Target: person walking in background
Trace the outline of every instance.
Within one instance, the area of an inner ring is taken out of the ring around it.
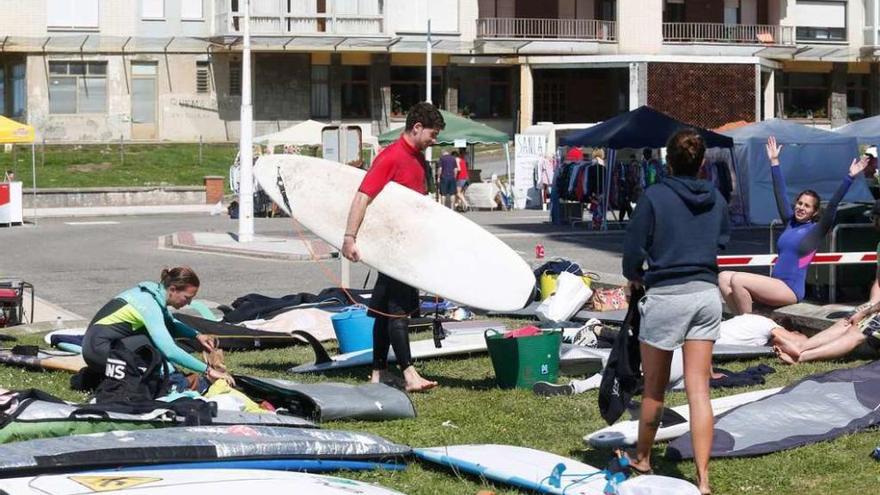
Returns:
[[[683,346],[685,387],[688,400],[698,487],[701,493],[711,493],[708,467],[713,435],[713,415],[709,395],[712,349],[719,336],[722,311],[718,288],[717,252],[727,246],[730,230],[726,201],[712,185],[696,178],[705,154],[705,141],[695,130],[685,129],[674,134],[667,143],[667,155],[673,174],[646,190],[635,210],[626,232],[622,265],[623,273],[633,289],[644,286],[647,294],[637,303],[641,318],[639,339],[644,381],[644,390],[639,422],[638,444],[631,466],[638,472],[651,473],[651,452],[663,412],[665,395],[674,350]]]
[[[13,170],[9,169],[8,168],[5,172],[4,182],[14,182],[15,180],[15,174]]]
[[[464,157],[465,155],[464,150],[457,150],[452,153],[456,160],[457,165],[456,180],[456,204],[459,211],[465,212],[469,210],[469,206],[464,194],[468,184],[469,178],[469,173],[467,161]]]
[[[448,208],[453,208],[453,198],[456,194],[456,183],[457,163],[455,157],[451,155],[449,151],[443,151],[438,163],[438,167],[439,171],[438,176],[439,191],[441,198],[441,203]]]

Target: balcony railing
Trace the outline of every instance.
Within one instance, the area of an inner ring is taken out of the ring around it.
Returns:
[[[477,36],[481,38],[551,39],[569,39],[615,41],[617,37],[616,22],[585,19],[542,19],[520,18],[482,18],[477,20]]]
[[[303,13],[290,11],[287,2],[279,2],[277,8],[273,6],[273,2],[266,3],[259,13],[252,7],[250,18],[250,30],[253,35],[323,34],[338,35],[370,35],[383,34],[385,30],[384,15],[376,8],[377,13],[363,13],[331,12],[335,7],[333,1],[328,1],[327,6],[331,11],[327,13]],[[215,28],[218,34],[239,34],[243,32],[244,12],[231,9],[230,0],[216,0]]]
[[[728,44],[742,44],[795,45],[794,26],[769,25],[749,25],[714,23],[663,23],[663,42],[723,43]]]

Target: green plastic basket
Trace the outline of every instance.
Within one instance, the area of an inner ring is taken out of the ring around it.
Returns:
[[[531,389],[534,384],[539,381],[555,382],[558,376],[559,364],[559,353],[562,337],[561,332],[543,330],[540,335],[505,339],[502,333],[489,329],[484,333],[488,351],[494,368],[498,386],[503,389],[520,388]]]

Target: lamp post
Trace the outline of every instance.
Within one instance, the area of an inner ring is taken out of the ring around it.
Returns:
[[[239,220],[238,242],[252,242],[254,234],[253,205],[253,197],[254,193],[253,180],[252,120],[253,122],[251,87],[250,21],[249,10],[250,0],[244,0],[240,3],[244,10],[241,93],[240,124],[240,151]]]

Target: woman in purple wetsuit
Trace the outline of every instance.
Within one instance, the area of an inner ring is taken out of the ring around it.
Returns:
[[[719,287],[725,301],[732,312],[736,314],[752,313],[753,301],[773,307],[795,304],[804,298],[806,272],[823,238],[834,225],[837,207],[854,180],[864,169],[867,164],[866,158],[852,161],[849,171],[827,206],[826,211],[819,217],[820,197],[815,191],[805,190],[798,195],[793,208],[788,202],[785,184],[779,165],[779,156],[782,146],[777,144],[775,137],[770,136],[766,146],[767,154],[770,161],[775,198],[781,219],[786,227],[777,242],[778,257],[771,276],[742,272],[724,271],[719,274]]]

